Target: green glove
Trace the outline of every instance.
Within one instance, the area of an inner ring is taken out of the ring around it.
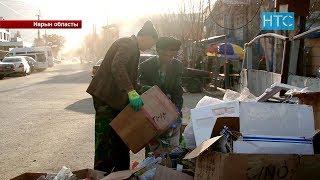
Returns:
[[[143,105],[143,102],[140,96],[135,90],[131,90],[128,94],[129,102],[131,103],[129,103],[131,107],[132,107],[134,111],[139,111]]]
[[[144,85],[143,85],[141,89],[141,93],[143,93],[150,89],[152,86]]]

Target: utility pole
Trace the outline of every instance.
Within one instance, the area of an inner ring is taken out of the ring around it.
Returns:
[[[47,36],[46,31],[45,29],[45,33],[44,40],[45,46],[47,46]]]
[[[38,29],[38,38],[37,38],[38,39],[38,43],[40,42],[40,29]],[[38,20],[40,20],[40,9],[37,15],[36,14]],[[38,45],[39,45],[39,44]]]

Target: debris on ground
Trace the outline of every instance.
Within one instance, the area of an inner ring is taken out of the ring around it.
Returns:
[[[118,179],[141,180],[154,180],[210,179],[217,180],[242,179],[320,179],[320,158],[318,154],[320,150],[320,92],[314,92],[280,83],[275,83],[260,96],[256,97],[245,87],[241,93],[227,90],[222,100],[206,96],[201,99],[195,108],[191,110],[191,120],[182,133],[180,146],[156,156],[151,153],[147,158],[140,162],[134,162],[131,169],[115,172],[98,178],[96,170],[89,171],[97,176],[93,179],[114,180]],[[90,179],[65,167],[56,175],[38,174],[39,180],[69,180],[85,178]],[[166,123],[160,122],[149,123],[153,127],[160,127],[166,128],[171,119],[164,119]],[[160,103],[153,101],[149,108],[150,112],[157,112],[164,111],[167,107],[152,109]],[[136,150],[142,148],[146,143],[144,138],[142,142]],[[282,91],[286,91],[281,98],[278,94]],[[152,136],[164,131],[159,131]],[[137,120],[142,116],[136,116]],[[136,136],[134,142],[138,142]],[[123,139],[129,137],[122,136]]]

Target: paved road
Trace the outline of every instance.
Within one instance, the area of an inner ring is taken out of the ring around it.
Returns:
[[[94,147],[94,111],[91,98],[85,91],[90,81],[90,68],[83,65],[58,65],[51,69],[24,77],[7,78],[0,81],[0,179],[8,179],[25,172],[56,172],[63,166],[67,166],[74,170],[93,167]],[[194,107],[196,102],[203,96],[202,94],[190,95],[185,95],[186,109]],[[143,151],[136,155],[132,155],[132,160],[141,159],[143,155]]]

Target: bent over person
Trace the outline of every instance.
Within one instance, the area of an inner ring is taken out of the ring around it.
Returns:
[[[177,109],[180,113],[180,117],[176,121],[175,123],[171,125],[170,129],[160,137],[150,142],[146,149],[146,154],[150,150],[156,157],[171,150],[179,145],[180,135],[181,119],[182,115],[181,111],[183,103],[183,99],[182,97],[183,93],[182,84],[181,80],[183,71],[183,66],[182,62],[176,59],[176,57],[181,45],[180,41],[171,37],[161,37],[156,44],[156,50],[158,54],[158,57],[153,57],[147,60],[140,64],[139,72],[140,74],[139,79],[142,86],[143,91],[145,91],[152,86],[157,85],[167,96],[175,105]]]
[[[128,147],[126,145],[116,133],[109,124],[121,111],[129,103],[135,111],[139,111],[143,104],[142,100],[136,91],[137,87],[137,75],[140,52],[148,49],[152,47],[158,39],[158,35],[153,25],[150,21],[147,21],[137,35],[119,39],[113,43],[107,52],[96,74],[92,80],[87,90],[88,93],[92,95],[94,106],[96,112],[95,117],[95,148],[94,169],[107,172],[117,171],[129,169],[130,163],[130,156]]]

